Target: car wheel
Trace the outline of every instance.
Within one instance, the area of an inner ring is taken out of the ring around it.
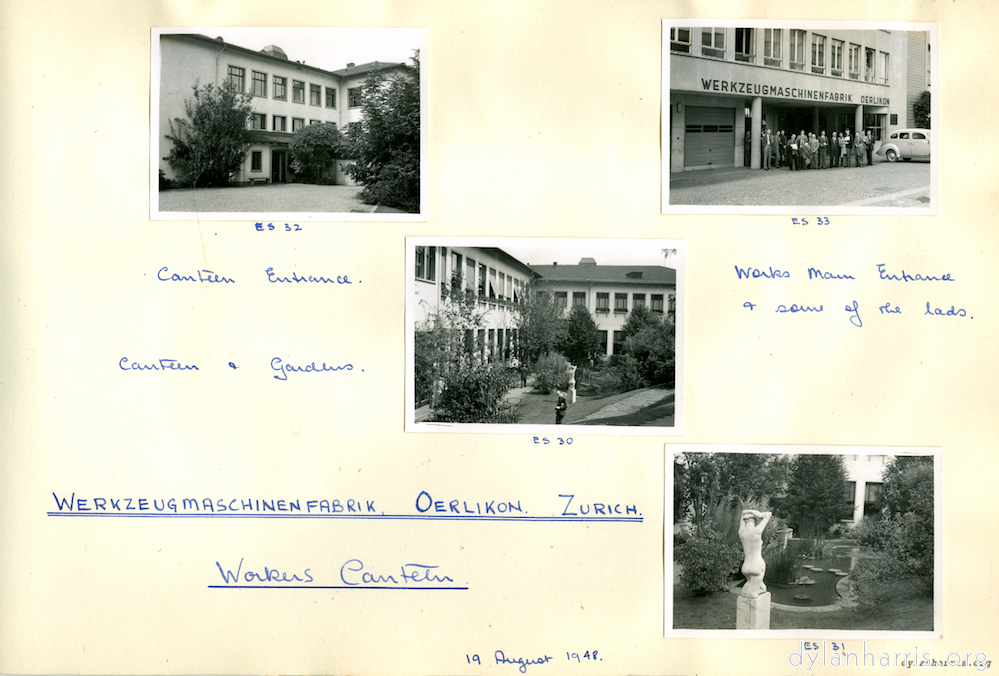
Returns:
[[[888,149],[886,152],[886,157],[889,162],[896,162],[898,158],[897,152],[893,149]]]

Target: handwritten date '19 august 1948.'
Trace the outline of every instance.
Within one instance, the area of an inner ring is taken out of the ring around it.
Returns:
[[[901,270],[897,273],[888,269],[886,264],[880,262],[876,267],[878,281],[911,283],[922,282],[934,283],[955,281],[950,273],[933,275],[921,273],[911,273]],[[789,271],[769,266],[765,269],[750,266],[742,267],[736,265],[734,269],[739,280],[772,280],[793,278]],[[936,307],[929,301],[925,301],[925,307],[920,307],[920,314],[937,317],[966,317],[973,319],[966,309],[952,305],[948,308],[944,307]],[[825,312],[824,305],[791,304],[778,304],[774,312],[780,314],[813,314]],[[809,267],[806,272],[808,280],[834,281],[839,280],[857,280],[854,275]],[[851,300],[843,308],[851,324],[857,327],[863,326],[859,304],[856,300]],[[878,307],[879,315],[899,315],[904,313],[900,306],[889,301]],[[751,311],[756,309],[759,304],[747,300],[742,306]]]
[[[529,667],[533,665],[546,665],[557,659],[546,654],[534,657],[509,656],[502,650],[497,650],[492,654],[496,665],[515,665],[520,673],[526,673]],[[598,654],[598,650],[587,650],[583,652],[566,651],[567,662],[582,663],[591,661],[595,662],[604,660]],[[466,654],[466,663],[483,666],[482,658],[477,654]]]

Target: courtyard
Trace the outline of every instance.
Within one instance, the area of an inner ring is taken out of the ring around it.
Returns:
[[[321,185],[284,183],[246,187],[179,189],[160,191],[158,196],[160,212],[219,213],[366,213],[392,211],[365,204],[358,198],[363,186]]]

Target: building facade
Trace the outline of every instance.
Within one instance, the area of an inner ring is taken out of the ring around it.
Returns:
[[[874,504],[880,496],[883,484],[883,476],[889,457],[885,455],[845,455],[844,460],[848,484],[848,494],[853,504],[852,522],[856,524],[864,515],[874,515]]]
[[[838,134],[862,129],[873,134],[876,145],[894,130],[916,126],[912,105],[930,85],[930,34],[923,31],[879,30],[836,30],[777,27],[669,27],[669,144],[670,172],[738,166],[761,167],[761,137],[764,126],[774,131]]]
[[[294,132],[308,125],[320,123],[334,123],[345,133],[351,123],[359,122],[361,116],[360,95],[362,85],[369,76],[379,72],[388,76],[405,75],[409,68],[404,64],[375,62],[359,65],[349,64],[344,69],[329,71],[289,59],[284,50],[274,45],[255,51],[197,34],[161,34],[160,39],[160,98],[159,103],[160,169],[168,179],[176,176],[164,158],[169,152],[170,121],[176,118],[186,119],[185,101],[191,99],[194,85],[233,83],[237,90],[252,95],[252,116],[249,124],[251,146],[241,166],[231,180],[237,184],[288,182],[294,175],[289,165],[288,144]],[[340,163],[336,162],[333,177],[336,183],[350,183]]]
[[[640,266],[598,265],[594,258],[583,258],[577,265],[532,265],[531,268],[548,286],[567,313],[576,305],[584,305],[594,319],[601,334],[601,347],[606,357],[622,353],[623,345],[622,328],[629,312],[636,307],[645,306],[657,315],[670,316],[675,315],[676,291],[676,270],[660,266]]]

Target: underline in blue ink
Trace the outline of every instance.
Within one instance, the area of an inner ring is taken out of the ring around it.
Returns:
[[[132,518],[173,519],[177,518],[230,519],[339,519],[362,520],[407,520],[430,521],[480,521],[503,522],[574,522],[597,523],[643,523],[643,517],[579,517],[557,516],[506,516],[398,515],[299,514],[196,514],[144,514],[77,512],[47,512],[47,516],[54,517],[109,518]]]
[[[208,589],[308,589],[329,590],[346,589],[350,590],[357,589],[386,590],[418,590],[425,591],[462,590],[468,590],[468,587],[413,587],[348,585],[340,586],[315,586],[309,585],[301,586],[279,585],[209,585]]]

